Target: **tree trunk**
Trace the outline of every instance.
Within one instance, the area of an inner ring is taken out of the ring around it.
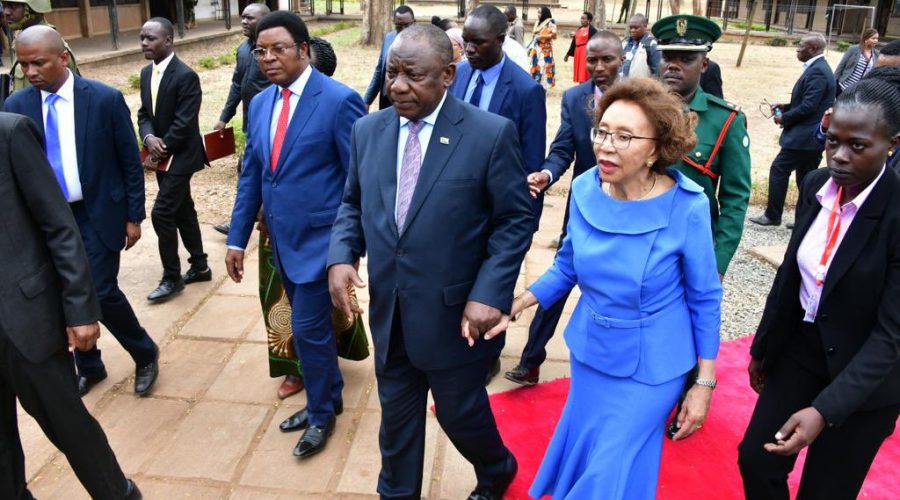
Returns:
[[[707,0],[692,0],[693,14],[699,16],[705,16],[707,7]]]
[[[381,44],[385,34],[391,29],[392,0],[362,0],[362,29],[360,39],[360,44],[368,46],[378,46]]]
[[[670,13],[671,15],[675,15],[680,14],[681,6],[681,0],[669,0],[670,9]]]
[[[605,0],[588,0],[587,11],[591,12],[594,16],[593,25],[599,30],[604,30],[607,28],[606,19]]]
[[[481,4],[480,0],[466,0],[466,12],[467,16],[469,14],[476,8]]]

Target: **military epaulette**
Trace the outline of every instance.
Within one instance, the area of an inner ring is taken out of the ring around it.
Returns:
[[[729,110],[737,111],[738,112],[742,112],[740,105],[727,101],[711,94],[707,94],[707,98],[708,102],[714,103]]]

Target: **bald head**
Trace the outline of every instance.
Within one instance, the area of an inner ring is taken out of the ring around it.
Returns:
[[[69,76],[68,67],[70,55],[61,36],[53,29],[47,26],[37,25],[22,31],[16,41],[17,60],[25,76],[29,81],[31,85],[41,90],[54,93],[64,84]]]
[[[823,35],[816,33],[810,33],[801,38],[800,42],[797,49],[797,57],[801,62],[805,62],[823,53],[826,45],[826,41]]]
[[[28,46],[38,46],[52,52],[57,53],[65,50],[65,44],[60,34],[54,29],[45,25],[36,25],[23,30],[16,39],[17,48],[21,48],[23,45]]]

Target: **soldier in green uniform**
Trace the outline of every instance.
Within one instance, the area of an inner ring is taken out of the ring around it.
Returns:
[[[3,0],[3,14],[12,33],[10,43],[13,65],[11,69],[12,79],[12,92],[31,86],[16,59],[15,41],[18,33],[29,27],[40,24],[57,29],[46,21],[44,14],[51,10],[51,0]],[[80,76],[75,60],[74,55],[66,43],[65,48],[69,53],[69,69],[75,74]]]
[[[675,167],[702,187],[710,201],[718,272],[723,277],[740,241],[751,190],[749,139],[746,118],[738,107],[703,91],[700,87],[701,74],[709,67],[707,54],[721,34],[719,26],[706,18],[688,15],[676,15],[661,19],[653,25],[652,32],[659,42],[658,49],[661,53],[660,78],[671,90],[681,95],[688,108],[699,117],[696,130],[698,140],[695,149],[683,157]]]

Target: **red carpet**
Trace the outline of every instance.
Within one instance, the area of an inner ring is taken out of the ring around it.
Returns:
[[[746,367],[749,360],[749,337],[721,345],[717,366],[719,385],[715,392],[710,416],[702,429],[686,440],[678,443],[665,440],[658,494],[660,500],[695,500],[699,498],[714,498],[721,500],[743,499],[741,482],[736,462],[738,444],[751,415],[757,395],[747,385]],[[529,499],[527,492],[536,473],[567,397],[569,379],[562,379],[535,386],[492,395],[491,402],[504,441],[519,460],[519,473],[507,494],[506,499]],[[897,500],[900,495],[900,433],[895,433],[882,447],[870,471],[859,498],[875,500]],[[790,482],[792,491],[796,493],[803,457],[802,453]]]

